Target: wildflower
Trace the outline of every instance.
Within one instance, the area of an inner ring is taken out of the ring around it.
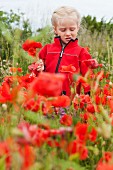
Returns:
[[[82,86],[84,90],[85,94],[86,93],[90,91],[90,86],[87,82],[87,81],[84,77],[80,76],[79,75],[77,82],[76,81],[77,88],[80,86]]]
[[[3,110],[7,110],[7,106],[5,103],[3,104],[2,105]]]
[[[76,68],[71,64],[67,66],[62,66],[61,70],[59,71],[61,72],[74,73],[76,72]]]
[[[30,168],[33,164],[35,160],[35,154],[32,146],[26,145],[24,147],[20,147],[19,150],[20,155],[22,159],[22,163],[21,168],[22,170],[26,170]]]
[[[103,156],[99,161],[97,165],[97,166],[96,170],[112,170],[113,169],[113,165],[112,161],[113,153],[111,152],[105,152],[103,155]]]
[[[40,42],[36,42],[32,40],[27,40],[23,43],[22,48],[26,51],[27,51],[29,55],[34,57],[35,55],[36,57],[36,49],[38,48],[42,48],[42,44]]]
[[[34,80],[35,76],[36,75],[31,74],[33,75],[30,74],[26,74],[26,75],[19,77],[18,81],[20,85],[21,86],[26,88],[27,89],[32,81]]]
[[[6,170],[9,170],[11,167],[11,154],[10,149],[7,142],[0,142],[0,157],[2,157],[3,156],[4,158],[4,154],[5,156]]]
[[[99,95],[95,95],[95,102],[97,105],[101,104],[101,97]]]
[[[70,84],[72,84],[72,83],[74,79],[73,77],[75,73],[78,74],[76,73],[80,70],[78,70],[71,64],[67,66],[62,66],[60,71],[61,73],[65,73],[66,76]]]
[[[70,115],[65,114],[61,117],[60,122],[60,123],[67,126],[71,126],[72,124],[72,116]]]
[[[79,159],[81,160],[85,160],[88,156],[88,151],[86,147],[87,146],[84,146],[83,142],[78,140],[73,140],[73,141],[69,143],[67,147],[67,151],[69,155],[76,155],[74,154],[78,155]]]
[[[54,97],[54,98],[50,100],[52,101],[50,101],[52,106],[57,107],[68,107],[70,104],[70,98],[68,96],[64,95],[62,96]]]
[[[85,105],[89,103],[90,103],[90,96],[88,95],[81,95],[79,96],[77,98],[77,96],[73,99],[74,107],[77,111],[78,108],[84,108]]]
[[[13,72],[22,72],[22,68],[10,67],[10,71]]]
[[[1,85],[3,86],[0,86],[0,103],[4,103],[8,101],[12,101],[11,100],[10,88],[7,82],[5,82]]]
[[[95,128],[92,128],[91,132],[89,133],[89,137],[90,141],[94,142],[96,140],[97,136],[97,132]]]
[[[36,112],[40,110],[42,110],[44,113],[45,115],[47,113],[51,105],[44,96],[37,96],[37,99],[32,98],[25,101],[23,105],[23,106],[26,110],[30,110],[34,112]]]
[[[109,84],[111,88],[113,84],[113,83],[110,81]]]
[[[78,122],[75,127],[75,136],[77,136],[79,140],[86,142],[84,141],[87,139],[88,135],[88,124],[84,123],[82,123]]]
[[[87,111],[91,113],[95,113],[95,109],[93,104],[91,103],[87,104],[87,108],[86,106]]]
[[[35,78],[35,79],[31,84],[29,90],[33,90],[34,93],[37,93],[41,95],[50,97],[53,96],[59,96],[61,94],[62,90],[62,86],[65,79],[65,76],[62,74],[48,73],[42,72],[38,74],[40,75],[39,76]]]
[[[113,170],[113,163],[112,165],[110,164],[105,163],[102,163],[98,164],[98,165],[96,169],[97,170]]]

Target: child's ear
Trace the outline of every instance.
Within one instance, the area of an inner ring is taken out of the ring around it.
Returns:
[[[54,25],[53,27],[53,30],[55,35],[57,35],[56,29]]]

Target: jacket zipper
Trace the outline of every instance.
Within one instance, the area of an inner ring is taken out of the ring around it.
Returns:
[[[65,46],[63,46],[60,54],[56,68],[55,73],[58,73],[59,66],[61,61],[64,50]]]
[[[71,40],[64,46],[62,46],[62,49],[60,54],[56,68],[55,73],[58,73],[59,66],[61,61],[64,50],[65,47],[69,44]],[[60,44],[62,45],[62,43]],[[61,42],[61,41],[60,40],[60,42]]]

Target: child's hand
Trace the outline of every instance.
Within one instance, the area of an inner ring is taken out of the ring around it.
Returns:
[[[39,59],[37,63],[32,63],[32,64],[28,66],[29,71],[36,76],[38,76],[39,72],[42,72],[44,69],[44,65],[43,60],[40,59],[40,61]]]
[[[44,65],[43,60],[40,59],[37,63],[38,64],[37,69],[38,72],[40,72],[44,70]]]

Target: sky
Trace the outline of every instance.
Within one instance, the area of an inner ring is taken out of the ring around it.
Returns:
[[[113,16],[113,0],[0,0],[0,10],[3,11],[9,12],[11,8],[14,12],[18,13],[18,9],[21,13],[22,11],[25,15],[24,14],[25,20],[27,17],[30,21],[30,23],[34,29],[40,28],[50,23],[51,16],[53,11],[57,8],[64,5],[72,6],[78,10],[80,12],[81,16],[85,16],[90,15],[93,17],[95,16],[99,22],[103,17],[106,21],[109,21]]]

